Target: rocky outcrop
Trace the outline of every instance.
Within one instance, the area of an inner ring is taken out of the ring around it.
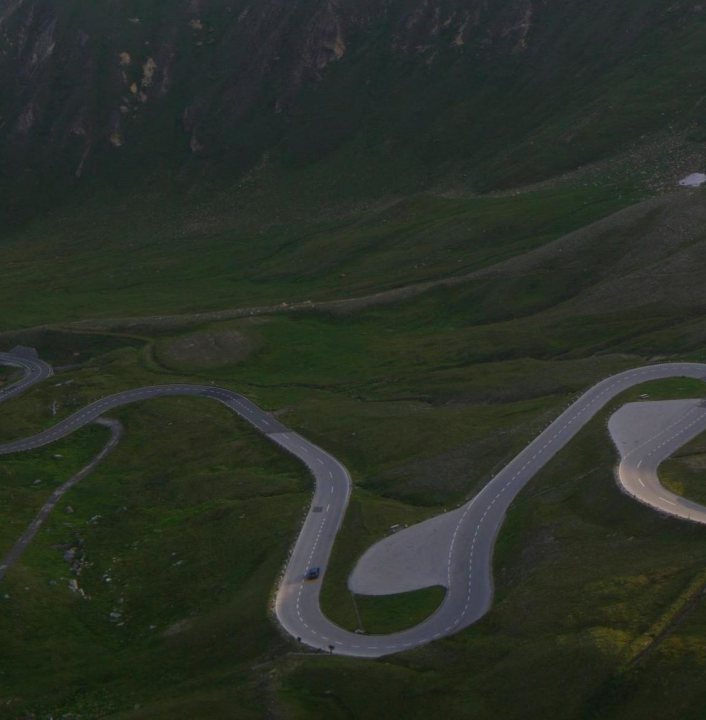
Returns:
[[[369,128],[382,148],[403,138],[399,129],[435,143],[447,120],[477,133],[483,122],[472,108],[491,96],[536,86],[537,98],[553,97],[557,88],[541,86],[551,81],[565,93],[572,91],[567,78],[606,66],[656,28],[691,22],[694,7],[675,1],[668,10],[650,2],[642,8],[620,10],[613,1],[599,0],[589,10],[578,0],[210,0],[86,3],[75,0],[13,0],[0,11],[0,161],[4,166],[63,178],[91,176],[105,168],[145,168],[152,154],[180,169],[195,162],[224,163],[236,174],[248,170],[275,148],[295,162],[314,160]],[[517,123],[516,140],[526,131],[527,119]]]

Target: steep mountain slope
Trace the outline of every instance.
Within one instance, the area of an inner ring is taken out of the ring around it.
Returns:
[[[458,181],[485,188],[540,179],[623,149],[647,133],[690,134],[698,140],[706,76],[701,48],[706,32],[706,12],[694,2],[653,0],[583,3],[578,0],[215,0],[114,0],[98,3],[75,0],[7,0],[0,5],[0,149],[6,200],[43,179],[55,184],[109,175],[133,183],[156,173],[235,179],[251,168],[323,166],[323,176],[365,185],[369,193],[414,189],[451,174]]]

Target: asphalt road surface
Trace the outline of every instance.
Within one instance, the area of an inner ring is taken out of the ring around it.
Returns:
[[[706,507],[670,491],[661,484],[658,475],[658,467],[678,450],[706,430],[706,402],[695,402],[670,423],[651,436],[647,438],[637,447],[623,454],[618,470],[618,480],[625,491],[639,501],[663,513],[695,522],[706,524]],[[619,414],[619,410],[611,420],[611,426]]]
[[[0,365],[8,366],[18,368],[23,371],[23,377],[17,382],[0,390],[0,403],[23,393],[32,386],[52,376],[53,372],[52,367],[38,359],[34,358],[28,353],[14,352],[11,353],[0,353]]]
[[[596,384],[581,396],[503,469],[465,506],[454,531],[447,561],[448,588],[444,601],[434,614],[413,628],[388,635],[361,635],[344,630],[328,620],[320,610],[319,593],[334,541],[344,516],[352,484],[348,472],[334,457],[284,426],[269,414],[242,396],[229,390],[199,385],[171,385],[141,388],[124,392],[99,400],[34,436],[0,445],[0,455],[44,446],[68,435],[114,408],[156,397],[181,395],[210,398],[224,404],[278,445],[304,462],[315,477],[316,483],[313,500],[278,587],[276,598],[276,615],[284,629],[306,646],[351,656],[374,658],[403,651],[455,633],[477,621],[490,607],[493,593],[492,554],[496,538],[510,504],[520,491],[610,400],[631,387],[648,381],[673,377],[706,378],[706,364],[668,363],[623,372]],[[0,353],[0,363],[19,365],[28,373],[20,384],[1,393],[0,400],[18,394],[51,374],[50,368],[37,361],[22,363],[12,356]],[[303,574],[312,566],[321,567],[321,577],[316,581],[306,581]]]

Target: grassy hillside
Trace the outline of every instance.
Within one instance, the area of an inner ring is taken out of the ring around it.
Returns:
[[[676,187],[681,176],[704,169],[705,11],[693,2],[542,0],[152,1],[17,0],[0,7],[0,214],[0,350],[28,344],[57,367],[57,377],[0,407],[0,440],[22,437],[113,391],[164,382],[217,383],[245,394],[345,462],[355,482],[351,503],[321,596],[327,614],[345,627],[381,632],[414,624],[440,603],[441,588],[384,599],[352,597],[345,582],[356,558],[395,524],[416,522],[464,502],[585,388],[607,375],[661,358],[706,360],[706,194]],[[0,719],[64,717],[119,720],[413,718],[617,720],[704,716],[704,529],[663,518],[620,494],[613,478],[616,455],[605,430],[608,408],[536,477],[511,507],[495,555],[496,600],[487,618],[458,635],[410,653],[371,662],[310,654],[281,634],[268,608],[276,582],[311,495],[306,471],[217,404],[171,398],[119,410],[126,436],[113,454],[65,498],[0,589]],[[0,553],[8,549],[52,489],[90,459],[106,436],[92,426],[48,449],[0,462]],[[666,466],[666,483],[698,498],[700,443]],[[635,389],[613,405],[648,391],[653,398],[703,395],[703,383],[676,380]],[[14,376],[0,368],[0,385]]]
[[[333,211],[306,219],[285,211],[278,217],[269,215],[269,207],[250,203],[248,196],[238,197],[234,208],[225,208],[216,200],[179,205],[178,196],[153,192],[146,197],[134,196],[119,202],[107,195],[38,219],[5,238],[2,244],[4,261],[0,270],[0,330],[81,319],[194,311],[352,296],[476,270],[539,246],[635,201],[645,191],[612,183],[605,186],[573,186],[529,192],[516,197],[448,197],[423,193],[360,210]]]
[[[231,718],[235,701],[240,717],[373,717],[403,713],[422,718],[441,711],[451,717],[628,718],[647,712],[669,716],[675,696],[655,697],[649,689],[665,670],[697,661],[704,649],[697,630],[702,605],[692,589],[704,562],[702,529],[661,518],[621,495],[612,476],[615,454],[604,430],[605,412],[533,481],[511,510],[496,553],[497,600],[488,618],[464,633],[413,653],[376,662],[297,656],[267,614],[268,597],[309,498],[305,472],[217,406],[201,401],[169,400],[122,409],[126,440],[96,473],[70,494],[5,585],[4,674],[0,681],[1,717],[75,713],[89,718]],[[658,356],[702,359],[706,327],[701,320],[700,271],[688,258],[699,253],[702,193],[689,192],[644,203],[555,241],[549,229],[564,216],[549,213],[540,241],[520,240],[510,259],[473,281],[434,290],[395,304],[368,307],[346,315],[313,312],[282,314],[106,334],[35,329],[30,342],[57,364],[78,364],[0,411],[0,436],[22,436],[95,398],[121,388],[168,381],[216,382],[243,392],[342,459],[351,470],[357,487],[324,591],[325,607],[341,624],[357,624],[345,579],[357,555],[395,523],[416,521],[463,501],[583,389],[599,378]],[[27,520],[41,493],[33,484],[38,473],[47,488],[63,474],[47,452],[3,462],[3,525],[14,528]],[[409,623],[439,602],[436,594],[380,602],[358,599],[364,623],[375,629]],[[688,263],[666,303],[635,294],[630,280]],[[62,463],[83,463],[101,438],[82,434],[64,442]],[[67,587],[73,575],[62,554],[77,544],[88,562],[77,581],[91,599],[81,599]],[[695,396],[704,391],[700,383],[674,381],[647,388],[653,397]],[[688,711],[699,707],[699,685],[693,668],[683,676]],[[29,337],[17,332],[3,337],[3,348]],[[465,212],[491,207],[460,200]]]

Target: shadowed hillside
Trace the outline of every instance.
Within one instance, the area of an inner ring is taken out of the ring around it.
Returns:
[[[578,0],[336,0],[180,0],[170,3],[148,0],[90,3],[79,0],[11,0],[0,7],[0,146],[6,198],[27,198],[33,187],[55,188],[79,181],[90,187],[98,177],[131,186],[146,178],[177,176],[190,184],[207,178],[221,186],[256,168],[258,180],[266,186],[274,173],[307,171],[319,195],[367,196],[418,189],[440,180],[484,189],[535,181],[615,153],[651,134],[703,140],[703,43],[706,32],[706,12],[692,2],[651,0],[583,3]]]

